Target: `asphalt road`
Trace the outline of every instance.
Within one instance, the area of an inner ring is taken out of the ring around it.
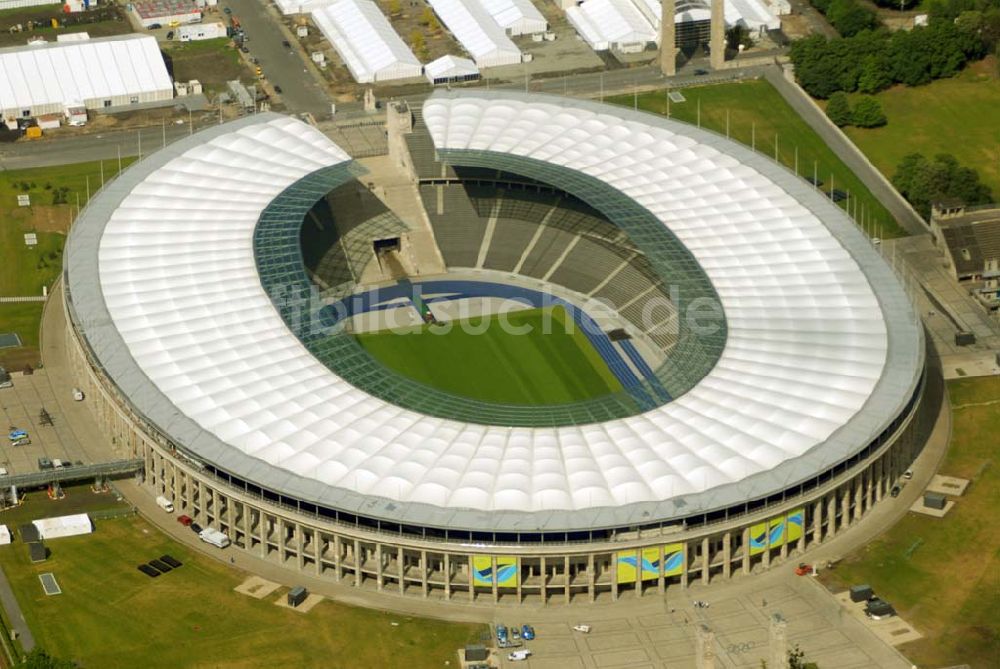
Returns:
[[[311,113],[318,119],[329,117],[331,100],[304,61],[300,51],[294,48],[285,48],[282,41],[293,39],[271,13],[266,5],[259,0],[227,0],[221,5],[228,6],[239,19],[249,39],[245,45],[250,51],[250,56],[257,58],[265,76],[271,84],[282,87],[280,99],[290,113]]]

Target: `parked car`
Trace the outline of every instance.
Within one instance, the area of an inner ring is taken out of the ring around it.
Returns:
[[[535,632],[532,626],[525,624],[522,627],[521,634],[522,638],[527,641],[535,640]]]
[[[174,36],[174,31],[172,30],[167,32],[166,37],[167,40],[173,40]]]
[[[275,93],[277,94],[281,94],[284,92],[283,91],[280,85],[275,85],[274,88]]]
[[[710,71],[703,69],[697,69],[693,72],[695,76],[701,76],[708,75]]]
[[[503,644],[508,642],[508,632],[507,628],[503,625],[496,625],[496,636],[499,643]]]
[[[913,471],[909,469],[908,469],[902,475],[905,480],[911,480],[913,477]]]
[[[573,625],[573,630],[577,631],[581,633],[586,634],[591,631],[591,626],[586,624],[579,624],[574,626]]]
[[[40,470],[48,470],[53,469],[53,463],[49,458],[45,457],[39,457],[37,463],[38,461],[38,466]]]
[[[189,526],[193,523],[193,519],[189,516],[185,514],[177,516],[177,521],[184,526]]]
[[[161,29],[162,25],[158,23],[153,23],[147,28],[150,30],[154,30]]]
[[[202,532],[203,528],[197,523],[193,522],[188,526],[194,533],[199,534]]]
[[[290,42],[287,40],[283,40],[282,42],[282,46],[286,48],[290,48],[291,46]]]
[[[249,53],[249,49],[247,47],[244,46],[240,49],[244,54],[248,54]]]
[[[231,10],[232,11],[229,7],[225,7],[223,10],[224,13],[228,15],[231,14]]]
[[[508,660],[512,662],[521,661],[526,661],[533,653],[528,649],[521,649],[511,652],[508,656]]]
[[[510,629],[511,640],[516,642],[520,640],[520,629],[516,625],[512,625]]]
[[[898,485],[894,485],[891,490],[890,494],[892,498],[898,497],[901,491],[901,487]]]

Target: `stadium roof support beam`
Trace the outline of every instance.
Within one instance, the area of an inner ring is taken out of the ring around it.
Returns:
[[[724,68],[725,56],[725,31],[724,4],[725,0],[712,0],[711,5],[710,34],[710,64],[712,68],[718,70]]]
[[[661,72],[666,76],[674,76],[676,73],[675,22],[672,20],[665,20],[661,19],[660,62]],[[675,4],[675,0],[662,0],[662,17],[673,17],[676,11]]]

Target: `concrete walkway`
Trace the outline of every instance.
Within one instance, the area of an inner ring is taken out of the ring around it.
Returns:
[[[35,646],[35,641],[33,635],[24,618],[19,605],[7,578],[1,567],[0,569],[0,602],[13,631],[25,652],[30,652]]]
[[[857,147],[834,125],[799,86],[786,80],[778,67],[769,67],[764,70],[765,77],[789,104],[886,208],[904,230],[913,236],[928,233],[929,229],[924,221]]]

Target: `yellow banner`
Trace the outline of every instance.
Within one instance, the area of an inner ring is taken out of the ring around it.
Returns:
[[[787,540],[789,543],[797,541],[803,537],[804,533],[805,517],[804,508],[798,508],[788,513],[787,517],[786,532]]]
[[[768,545],[768,536],[767,538],[768,527],[768,523],[759,523],[750,527],[750,540],[749,551],[750,555],[756,555],[764,551]]]
[[[643,548],[640,553],[634,550],[617,552],[615,556],[617,567],[617,583],[636,583],[637,569],[641,569],[641,579],[645,581],[658,579],[662,569],[664,576],[675,576],[681,574],[684,568],[684,545],[679,543]]]
[[[663,568],[665,576],[676,576],[680,575],[685,567],[685,563],[684,544],[678,543],[663,546]]]
[[[617,574],[617,582],[620,584],[636,582],[636,564],[637,554],[635,550],[618,552],[615,555]]]
[[[500,556],[496,558],[497,565],[496,574],[497,585],[500,587],[517,587],[519,580],[519,572],[517,564],[517,558],[514,556]]]

